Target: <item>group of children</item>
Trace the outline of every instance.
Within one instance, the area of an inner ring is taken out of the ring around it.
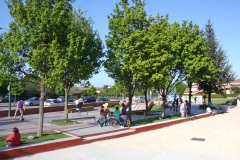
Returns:
[[[173,99],[172,105],[170,109],[170,111],[174,111],[178,112],[178,108],[181,114],[181,117],[187,117],[189,115],[190,109],[189,104],[187,100],[185,100],[185,103],[183,100],[181,94],[178,99],[176,93],[174,96],[174,101]],[[180,102],[180,106],[179,104]]]
[[[125,121],[127,117],[126,112],[127,114],[127,107],[123,102],[121,105],[122,109],[120,113],[119,108],[120,107],[116,107],[113,113],[113,114],[118,121],[120,118],[120,114],[122,119],[123,118]],[[100,113],[100,114],[103,118],[104,119],[103,121],[105,122],[110,117],[111,113],[110,109],[109,111],[109,106],[107,106],[107,107],[104,111],[104,106],[101,106]]]

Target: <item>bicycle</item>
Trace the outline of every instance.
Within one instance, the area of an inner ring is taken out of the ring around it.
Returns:
[[[129,127],[127,128],[131,127],[131,122],[128,116],[126,119],[123,119],[121,116],[119,119],[113,118],[111,123],[112,127],[116,128],[121,126],[125,127]]]
[[[112,125],[112,120],[114,119],[110,116],[105,118],[102,116],[97,120],[97,124],[99,127],[103,127],[104,123],[106,125],[104,126]]]

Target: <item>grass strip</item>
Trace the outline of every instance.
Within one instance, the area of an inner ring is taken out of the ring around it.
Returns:
[[[64,134],[60,132],[52,131],[46,131],[46,133],[45,131],[41,137],[37,137],[37,134],[36,133],[22,134],[21,133],[21,138],[22,144],[29,144],[43,142],[51,140],[54,140],[64,138],[71,137],[68,135]],[[5,148],[5,141],[7,137],[7,136],[3,137],[0,137],[0,148]],[[36,138],[31,139],[27,138],[30,136],[34,136]]]
[[[85,122],[73,121],[68,121],[68,122],[64,120],[62,121],[58,121],[52,122],[52,124],[57,125],[69,125],[78,124],[82,124]]]
[[[159,117],[152,118],[140,120],[137,120],[132,122],[132,126],[137,126],[147,124],[161,122],[170,120],[182,118],[179,116],[167,116],[167,117],[163,119],[159,119]]]

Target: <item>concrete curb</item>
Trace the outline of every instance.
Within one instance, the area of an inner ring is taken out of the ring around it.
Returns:
[[[108,131],[100,133],[91,134],[80,136],[78,136],[78,138],[70,140],[65,141],[53,142],[32,146],[28,146],[21,148],[12,149],[10,150],[0,151],[1,158],[0,159],[4,159],[13,158],[17,157],[30,155],[43,152],[51,151],[68,147],[72,147],[74,146],[92,143],[98,141],[113,139],[140,133],[142,132],[146,132],[152,130],[160,129],[166,127],[167,127],[181,123],[191,121],[197,120],[202,118],[206,118],[212,116],[211,114],[200,114],[202,115],[197,115],[193,117],[167,121],[155,124],[151,124],[147,125],[134,127],[130,128],[125,128],[117,130],[112,131]],[[133,132],[122,133],[115,135],[107,135],[103,137],[93,139],[89,140],[84,140],[84,137],[88,137],[100,135],[107,134],[120,131],[124,131],[122,130],[130,130]],[[66,133],[75,136],[77,136],[69,133]],[[218,113],[213,114],[216,115],[220,113]]]

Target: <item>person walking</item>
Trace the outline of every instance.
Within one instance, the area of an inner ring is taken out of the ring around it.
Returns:
[[[186,108],[185,104],[181,99],[180,101],[180,109],[181,117],[185,117],[186,112]]]
[[[190,115],[190,105],[187,100],[185,100],[186,112],[186,117],[189,117]]]
[[[175,103],[176,107],[176,112],[178,112],[179,102],[178,97],[176,100],[176,105]]]
[[[75,100],[76,110],[79,110],[80,107],[79,102],[80,102],[78,98]]]
[[[19,119],[23,121],[24,120],[23,115],[23,109],[25,112],[25,105],[23,100],[21,100],[17,102],[17,105],[14,116],[14,119],[16,119],[17,112],[19,111],[21,115],[21,119]]]

